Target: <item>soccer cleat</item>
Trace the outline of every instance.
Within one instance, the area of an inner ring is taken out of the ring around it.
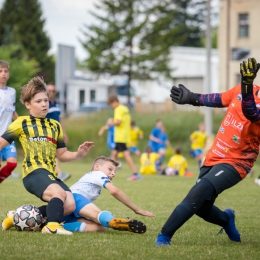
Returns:
[[[133,174],[132,175],[132,176],[127,179],[128,181],[141,180],[142,179],[140,175],[135,173]]]
[[[166,236],[161,233],[159,233],[157,237],[157,239],[155,245],[156,246],[170,246],[171,239],[169,238],[171,237]]]
[[[126,231],[143,234],[144,233],[146,232],[146,225],[143,223],[137,220],[133,219],[127,219],[117,218],[113,218],[111,221],[110,219],[109,226],[112,228],[116,230],[122,231]]]
[[[13,217],[15,212],[14,210],[10,210],[12,211],[8,211],[7,216],[2,222],[2,229],[3,231],[8,230],[13,227],[14,227]]]
[[[224,212],[226,212],[228,214],[229,218],[229,220],[226,226],[222,227],[220,231],[219,230],[219,234],[223,232],[223,228],[225,231],[225,232],[228,236],[231,241],[237,242],[241,242],[240,235],[240,234],[236,228],[235,223],[235,215],[234,213],[235,211],[231,209],[225,209]]]
[[[68,235],[72,235],[73,233],[64,229],[59,223],[55,222],[49,222],[48,224],[43,227],[41,232],[44,234],[53,234]]]

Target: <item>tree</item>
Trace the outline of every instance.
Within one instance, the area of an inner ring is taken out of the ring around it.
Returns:
[[[82,43],[89,55],[85,62],[85,66],[92,71],[98,73],[123,74],[128,76],[128,102],[130,102],[130,83],[132,78],[139,79],[146,79],[157,78],[161,76],[171,78],[171,69],[168,67],[171,47],[177,45],[188,46],[202,46],[201,39],[204,30],[200,27],[204,20],[203,13],[193,13],[195,6],[197,11],[200,11],[203,2],[194,0],[153,0],[149,1],[135,0],[130,1],[126,0],[101,0],[94,6],[99,12],[90,12],[98,21],[96,25],[85,25],[83,33],[86,38]]]
[[[12,87],[15,88],[17,93],[16,98],[16,109],[19,115],[23,115],[27,113],[25,108],[19,101],[21,91],[21,87],[28,82],[29,79],[33,77],[37,74],[39,70],[37,61],[33,59],[30,59],[20,52],[20,54],[18,54],[20,49],[21,49],[19,46],[15,45],[10,45],[6,46],[0,46],[0,54],[1,60],[3,60],[7,61],[10,65],[10,77],[7,83],[7,85]]]
[[[35,59],[40,67],[39,74],[44,77],[46,81],[53,81],[54,77],[54,60],[52,56],[48,55],[51,45],[49,38],[44,30],[45,21],[42,17],[42,11],[38,0],[6,0],[0,12],[0,45],[5,46],[11,44],[15,44],[21,47],[21,49],[17,51],[25,54],[29,59]]]

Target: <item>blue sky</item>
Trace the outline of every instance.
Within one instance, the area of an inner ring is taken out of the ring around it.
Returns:
[[[91,9],[93,9],[93,2],[96,0],[38,0],[41,4],[44,17],[46,21],[45,26],[45,30],[50,38],[51,39],[52,47],[49,53],[56,54],[58,44],[62,44],[71,46],[75,46],[76,56],[82,61],[86,56],[86,54],[80,43],[78,39],[80,36],[82,39],[82,35],[80,31],[85,23],[92,23],[94,18],[87,12]],[[0,0],[0,9],[2,6],[5,0]]]

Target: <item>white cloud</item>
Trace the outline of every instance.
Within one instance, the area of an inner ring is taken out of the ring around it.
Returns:
[[[52,46],[50,51],[52,54],[56,54],[58,44],[62,44],[76,47],[76,54],[78,58],[82,60],[86,57],[86,53],[82,47],[78,39],[82,37],[80,30],[80,28],[82,29],[84,24],[88,24],[92,23],[95,19],[87,12],[91,9],[93,9],[93,4],[95,0],[39,0],[42,7],[43,15],[46,21],[44,28],[51,40]],[[2,6],[5,0],[0,0],[0,9]]]

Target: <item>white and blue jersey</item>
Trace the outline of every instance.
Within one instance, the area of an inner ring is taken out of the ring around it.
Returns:
[[[7,86],[6,88],[0,88],[0,136],[2,136],[12,122],[12,118],[15,111],[16,94],[16,90],[13,88]],[[1,160],[5,161],[10,157],[17,157],[17,154],[14,142],[13,142],[9,145],[8,145],[0,151],[0,162]]]
[[[80,194],[82,195],[91,201],[95,201],[99,196],[101,193],[101,189],[105,187],[106,183],[111,182],[109,178],[101,171],[93,171],[86,174],[78,180],[75,184],[70,187],[70,190],[74,193]]]
[[[12,118],[15,111],[16,94],[16,90],[13,88],[7,86],[6,88],[0,88],[0,136],[2,136],[12,122]]]
[[[53,103],[50,101],[49,102],[49,110],[46,116],[46,118],[54,119],[55,120],[59,122],[60,120],[60,115],[61,111],[59,103],[58,104],[55,100]]]

